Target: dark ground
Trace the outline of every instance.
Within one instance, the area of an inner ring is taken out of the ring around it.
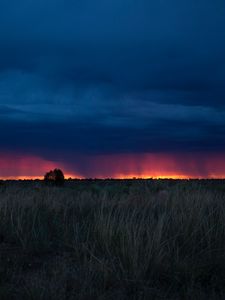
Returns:
[[[0,299],[14,299],[18,300],[37,299],[144,299],[225,299],[225,181],[221,180],[68,180],[63,187],[46,186],[42,181],[0,181]]]

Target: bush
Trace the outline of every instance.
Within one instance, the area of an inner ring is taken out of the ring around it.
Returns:
[[[54,169],[53,171],[51,170],[45,174],[44,179],[45,182],[49,184],[54,185],[60,186],[64,185],[64,182],[65,180],[63,172],[59,169]]]

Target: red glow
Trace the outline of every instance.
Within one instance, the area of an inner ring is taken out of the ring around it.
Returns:
[[[65,178],[74,177],[79,178],[83,177],[73,172],[66,167],[63,163],[46,160],[42,158],[35,156],[19,156],[11,154],[0,154],[0,179],[7,179],[43,179],[45,173],[50,170],[57,168],[59,168],[63,170]]]
[[[188,153],[176,154],[154,153],[149,153],[145,154],[118,154],[75,157],[73,162],[57,162],[48,160],[35,156],[21,156],[10,154],[0,154],[0,178],[5,179],[43,179],[44,174],[51,169],[58,168],[62,169],[66,178],[72,177],[73,178],[118,178],[122,179],[133,178],[171,178],[176,179],[199,178],[225,178],[225,154],[218,154],[214,153],[208,154],[196,153],[192,154]]]
[[[189,153],[176,154],[154,153],[146,153],[144,154],[124,154],[102,155],[90,158],[89,158],[92,168],[91,173],[91,177],[106,178],[106,177],[126,179],[127,178],[171,178],[176,179],[199,178],[225,178],[225,154],[207,154],[197,153],[193,154]]]

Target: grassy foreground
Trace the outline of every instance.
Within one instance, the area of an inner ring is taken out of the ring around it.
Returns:
[[[0,299],[32,300],[39,299],[45,300],[84,299],[117,299],[225,299],[225,181],[219,180],[190,181],[168,180],[106,180],[80,181],[66,181],[65,187],[47,187],[42,181],[0,182]]]

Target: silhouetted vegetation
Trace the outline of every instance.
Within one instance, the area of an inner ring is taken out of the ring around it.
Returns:
[[[177,300],[189,300],[224,299],[225,287],[225,181],[220,180],[71,180],[66,180],[63,190],[53,186],[43,185],[41,181],[6,181],[0,188],[0,299],[25,300],[35,299],[74,300],[92,300],[96,299],[107,300],[143,300],[154,299]]]
[[[65,181],[63,172],[59,169],[54,169],[52,172],[52,170],[46,173],[44,177],[44,180],[47,184],[60,186],[64,185],[64,181]]]

